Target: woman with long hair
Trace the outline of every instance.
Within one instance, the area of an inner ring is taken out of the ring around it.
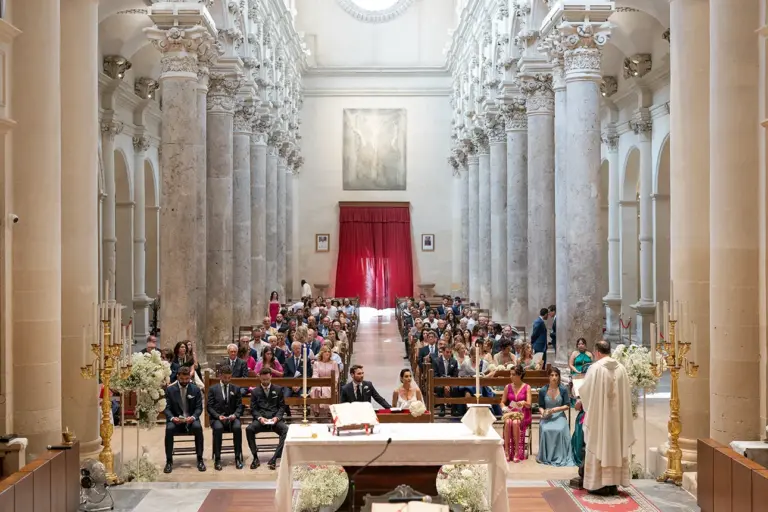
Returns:
[[[531,344],[527,342],[523,342],[521,350],[520,355],[518,362],[523,365],[526,370],[541,370],[541,362],[534,362],[533,351]]]
[[[280,305],[278,293],[276,291],[272,291],[270,295],[269,306],[269,314],[271,323],[276,323],[276,317],[280,310]]]
[[[395,407],[401,409],[410,409],[412,402],[419,401],[423,402],[423,397],[421,391],[413,380],[413,375],[410,369],[405,368],[400,371],[399,379],[400,383],[399,387],[393,392],[392,404],[396,404]]]
[[[323,378],[334,377],[338,386],[338,379],[339,369],[338,364],[331,360],[331,351],[328,347],[324,346],[319,350],[315,360],[313,362],[313,376],[317,378]],[[327,386],[318,387],[316,386],[311,388],[310,395],[315,398],[331,398],[331,387]],[[319,416],[321,412],[326,415],[329,410],[329,405],[323,404],[312,406],[313,411],[316,416]]]
[[[254,372],[258,376],[262,368],[266,367],[270,368],[272,377],[284,377],[284,371],[280,362],[275,357],[273,347],[265,347],[262,352],[260,361],[255,364]]]
[[[542,387],[537,396],[542,417],[540,422],[539,437],[539,448],[537,456],[537,462],[548,465],[561,467],[574,465],[570,440],[570,433],[568,419],[565,412],[569,410],[571,401],[570,394],[567,388],[561,384],[561,374],[559,368],[553,366],[549,371],[549,384]]]
[[[507,461],[519,462],[527,458],[525,447],[526,433],[531,423],[531,407],[532,395],[530,386],[522,381],[526,372],[522,365],[518,365],[510,372],[510,384],[506,385],[502,396],[501,405],[503,413],[504,429],[504,448]]]
[[[188,354],[188,347],[187,340],[176,342],[173,351],[173,359],[171,363],[171,371],[170,382],[172,383],[177,380],[177,374],[179,369],[184,366],[192,368],[194,362],[191,354]]]

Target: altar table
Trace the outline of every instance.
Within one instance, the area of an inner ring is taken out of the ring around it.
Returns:
[[[508,512],[508,501],[506,485],[506,473],[507,465],[503,450],[503,441],[492,428],[486,436],[475,436],[462,423],[398,423],[378,425],[373,434],[343,433],[339,436],[333,436],[328,430],[328,425],[313,424],[307,427],[297,424],[290,425],[278,474],[276,498],[277,512],[290,512],[292,505],[293,482],[292,466],[311,464],[332,464],[344,466],[362,466],[375,457],[384,449],[387,439],[392,438],[389,450],[372,465],[393,466],[437,466],[460,463],[488,464],[490,509],[494,512]]]

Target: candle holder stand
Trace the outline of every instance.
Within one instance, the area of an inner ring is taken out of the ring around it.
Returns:
[[[307,418],[307,402],[308,396],[307,389],[304,389],[302,395],[303,401],[303,405],[302,409],[303,411],[303,415],[302,426],[304,427],[308,427],[309,425]]]
[[[682,431],[682,423],[680,419],[680,399],[678,385],[681,372],[691,378],[696,378],[699,366],[688,359],[687,355],[691,347],[690,341],[675,340],[677,336],[676,329],[677,320],[669,319],[669,337],[656,346],[656,351],[660,357],[663,365],[656,365],[657,355],[652,353],[652,371],[656,377],[661,377],[665,370],[669,370],[671,378],[670,411],[668,426],[669,446],[667,450],[667,468],[664,474],[656,478],[659,483],[671,482],[678,486],[682,485],[683,472],[682,467],[682,451],[679,444],[679,437]]]

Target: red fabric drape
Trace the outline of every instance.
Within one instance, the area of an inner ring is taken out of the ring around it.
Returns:
[[[339,251],[337,265],[335,295],[339,297],[351,297],[360,296],[360,305],[380,309],[394,307],[396,297],[411,295],[413,288],[413,273],[410,220],[410,212],[408,207],[371,207],[341,206],[340,217]]]

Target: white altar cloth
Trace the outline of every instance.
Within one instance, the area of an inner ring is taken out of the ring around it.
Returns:
[[[489,477],[489,495],[492,512],[508,512],[508,499],[506,485],[506,475],[507,465],[503,450],[503,441],[495,430],[491,429],[486,436],[475,436],[461,423],[436,424],[432,423],[395,423],[378,425],[372,435],[346,433],[339,436],[332,436],[328,430],[328,425],[315,424],[305,428],[297,424],[290,425],[278,473],[276,497],[277,512],[291,512],[293,487],[292,466],[308,464],[331,464],[351,466],[362,466],[375,457],[384,449],[387,439],[391,438],[392,442],[384,455],[373,464],[377,466],[431,466],[460,463],[487,464]],[[316,434],[315,439],[306,434],[308,430]]]

